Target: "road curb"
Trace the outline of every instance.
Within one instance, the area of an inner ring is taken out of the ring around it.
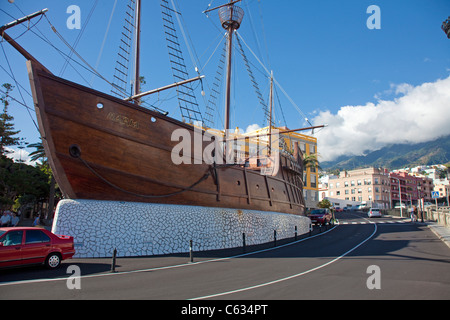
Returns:
[[[448,228],[444,226],[432,223],[428,223],[427,225],[430,230],[442,241],[450,248],[450,228]]]

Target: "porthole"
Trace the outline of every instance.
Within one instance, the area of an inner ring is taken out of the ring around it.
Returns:
[[[79,158],[81,155],[81,150],[79,146],[75,144],[74,144],[69,147],[69,153],[71,157],[75,158]]]
[[[156,122],[156,118],[155,117],[151,117],[151,122],[155,123]]]
[[[259,189],[259,185],[257,183],[256,188],[257,189]]]
[[[239,186],[241,184],[239,180],[235,183]]]
[[[103,109],[104,106],[103,103],[97,103],[97,108],[99,109]]]

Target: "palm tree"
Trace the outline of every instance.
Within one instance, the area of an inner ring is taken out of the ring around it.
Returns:
[[[318,154],[316,153],[314,154],[309,154],[304,156],[303,159],[303,167],[306,168],[310,168],[317,169],[321,170],[318,159]]]
[[[45,166],[47,163],[47,159],[44,148],[41,141],[40,143],[29,144],[28,146],[29,148],[33,148],[37,149],[29,154],[31,161],[35,161],[42,158],[42,162]]]

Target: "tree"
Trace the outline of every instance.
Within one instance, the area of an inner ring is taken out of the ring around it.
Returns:
[[[47,163],[46,156],[44,148],[41,141],[37,143],[29,144],[28,146],[29,148],[33,148],[37,149],[29,154],[30,158],[31,161],[35,161],[41,159],[42,157],[42,163],[45,164]]]
[[[328,209],[332,208],[332,204],[328,199],[324,199],[318,203],[318,207],[321,208],[328,208]]]
[[[49,193],[49,179],[48,174],[39,168],[21,163],[17,163],[5,156],[0,156],[0,205],[7,208],[17,202],[23,205],[27,203],[33,203],[46,199]]]
[[[310,155],[305,155],[303,158],[303,164],[304,168],[312,168],[321,170],[318,159],[318,155],[316,154],[308,154]]]
[[[49,202],[47,214],[48,218],[52,216],[55,204],[54,200],[55,198],[55,194],[57,189],[56,182],[53,175],[52,171],[48,163],[44,148],[42,142],[38,142],[40,143],[29,144],[28,147],[35,148],[36,150],[30,153],[31,161],[35,161],[42,158],[42,169],[47,173],[50,178],[49,184],[50,184],[49,198]]]
[[[7,91],[2,95],[0,97],[0,101],[3,105],[3,113],[0,114],[0,156],[5,153],[5,147],[10,146],[18,145],[20,142],[20,137],[13,137],[18,134],[21,130],[15,132],[13,123],[14,117],[8,114],[9,99],[9,95],[11,91],[15,88],[9,83],[5,83],[1,86]]]

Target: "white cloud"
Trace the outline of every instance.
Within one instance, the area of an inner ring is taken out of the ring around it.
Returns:
[[[392,143],[416,143],[429,141],[439,137],[450,134],[450,76],[449,78],[429,83],[425,83],[415,87],[409,84],[403,84],[391,86],[391,90],[400,96],[391,101],[379,100],[376,104],[371,103],[361,106],[344,106],[335,114],[328,111],[320,112],[313,120],[314,125],[328,124],[328,127],[316,133],[321,161],[332,160],[341,155],[360,155],[366,150],[374,151]]]
[[[29,154],[31,153],[23,149],[16,149],[5,147],[6,151],[7,151],[6,155],[7,157],[12,159],[16,162],[22,161],[23,162],[28,165],[30,165],[34,166],[40,161],[31,161]]]
[[[261,127],[257,124],[254,124],[250,125],[246,128],[245,133],[249,133],[255,131],[259,129],[261,129]]]

